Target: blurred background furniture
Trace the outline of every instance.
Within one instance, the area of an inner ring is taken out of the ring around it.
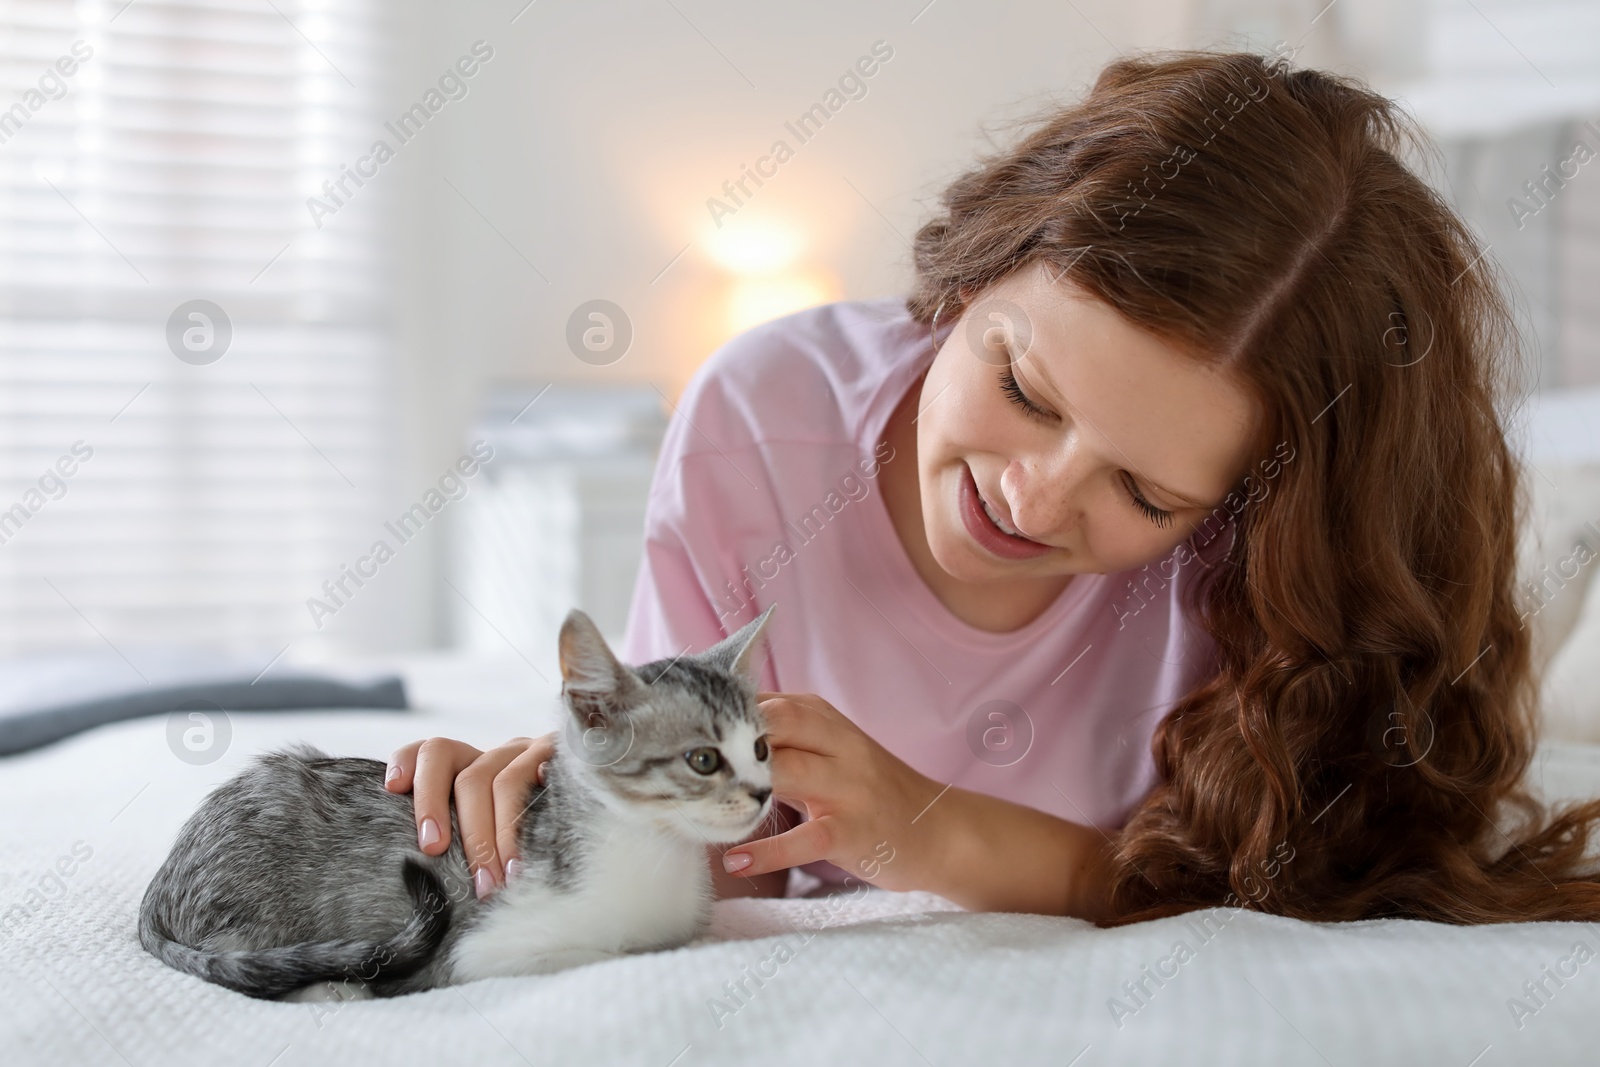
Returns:
[[[621,641],[642,548],[645,501],[665,425],[659,392],[649,387],[550,386],[538,390],[520,386],[491,387],[470,436],[491,443],[496,458],[485,466],[486,484],[467,494],[458,513],[451,562],[457,644],[467,652],[496,653],[509,646],[539,660],[553,653],[562,620],[575,605],[588,613],[609,641]]]
[[[194,641],[284,664],[461,646],[545,663],[560,615],[578,605],[619,634],[638,554],[644,489],[668,406],[711,350],[748,326],[818,302],[904,293],[910,278],[909,240],[945,185],[1042,108],[1080,96],[1109,59],[1135,49],[1181,46],[1248,48],[1364,78],[1414,111],[1440,150],[1417,163],[1474,226],[1514,294],[1533,367],[1526,387],[1587,426],[1600,371],[1600,164],[1585,164],[1530,214],[1512,210],[1600,116],[1600,3],[1585,0],[1085,0],[1072,4],[808,4],[802,30],[786,8],[648,2],[589,5],[212,0],[35,0],[0,10],[0,655]],[[500,460],[330,615],[313,603],[495,423]],[[1596,453],[1538,462],[1539,507],[1568,524],[1530,530],[1529,565],[1570,555],[1578,519],[1600,518],[1586,487]],[[726,191],[866,54],[876,72],[761,185]],[[603,360],[576,343],[594,300],[608,301],[628,341]],[[1571,583],[1535,620],[1567,637],[1578,632],[1580,585]],[[599,428],[652,425],[607,445]]]

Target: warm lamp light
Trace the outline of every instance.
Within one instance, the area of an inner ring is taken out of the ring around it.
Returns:
[[[715,231],[708,236],[705,243],[707,252],[713,261],[731,273],[743,277],[775,274],[792,265],[802,252],[802,241],[798,234],[790,228],[762,219],[751,219],[729,224],[728,228]]]
[[[724,227],[704,234],[703,247],[707,256],[732,277],[727,280],[723,319],[717,344],[751,328],[799,310],[840,299],[842,288],[833,272],[799,264],[806,245],[802,229],[770,217],[743,215]]]
[[[731,337],[752,327],[799,310],[841,299],[841,290],[837,280],[830,272],[816,269],[799,269],[775,275],[737,280],[732,286],[729,293],[726,324],[727,336]]]

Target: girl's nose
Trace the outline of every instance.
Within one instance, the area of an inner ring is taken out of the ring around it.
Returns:
[[[1019,459],[1013,459],[1001,475],[1001,485],[1015,528],[1025,536],[1042,541],[1057,539],[1074,528],[1078,521],[1079,477],[1070,456],[1044,467],[1029,468]]]

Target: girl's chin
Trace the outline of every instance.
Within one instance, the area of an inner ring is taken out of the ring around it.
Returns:
[[[941,544],[929,545],[935,561],[945,573],[955,580],[970,583],[979,583],[1014,580],[1045,576],[1047,572],[1039,570],[1039,560],[1009,561],[989,555],[971,541],[964,530],[946,531]]]

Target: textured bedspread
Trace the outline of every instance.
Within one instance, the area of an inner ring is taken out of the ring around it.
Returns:
[[[422,713],[235,714],[226,755],[201,765],[175,757],[164,719],[117,724],[0,765],[0,1041],[5,1064],[240,1064],[257,1067],[321,1063],[621,1064],[668,1067],[715,1063],[878,1064],[1288,1064],[1383,1065],[1594,1064],[1600,1058],[1600,928],[1575,924],[1535,924],[1465,929],[1399,920],[1320,926],[1231,909],[1106,931],[1072,919],[964,912],[936,896],[863,891],[853,897],[719,902],[710,935],[680,950],[607,962],[547,977],[492,980],[390,1000],[313,1005],[257,1002],[166,969],[140,949],[133,930],[140,896],[179,826],[206,791],[262,748],[302,738],[337,753],[382,756],[402,741],[443,732],[481,742],[545,730],[549,707],[490,684],[429,683],[427,671],[409,680]],[[1542,778],[1552,795],[1600,794],[1600,746],[1545,751]]]

